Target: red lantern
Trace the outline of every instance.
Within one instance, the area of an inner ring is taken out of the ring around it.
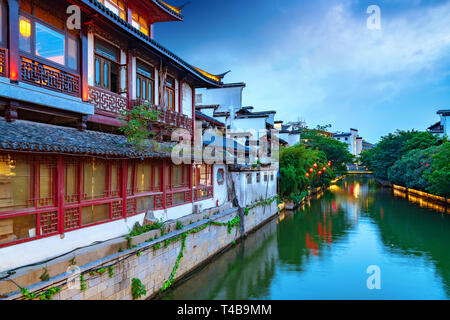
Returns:
[[[314,163],[313,167],[314,165],[314,168],[317,168],[317,163]]]
[[[331,167],[331,162],[329,162],[328,165],[328,167]]]
[[[310,172],[313,173],[314,171],[314,169],[312,168],[310,168]]]
[[[427,163],[424,165],[427,167],[430,165]]]
[[[323,167],[323,171],[326,171],[326,167]]]
[[[319,171],[318,174],[321,175],[322,173],[322,171]]]
[[[309,173],[306,173],[306,178],[309,178],[310,177]]]

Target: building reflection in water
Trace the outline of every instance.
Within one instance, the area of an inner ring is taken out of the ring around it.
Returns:
[[[389,263],[390,267],[383,268],[386,279],[399,279],[391,289],[383,292],[387,297],[397,299],[412,297],[428,298],[433,292],[437,297],[440,283],[450,299],[450,251],[447,246],[450,241],[450,216],[438,214],[442,211],[436,206],[426,205],[399,193],[393,195],[391,190],[382,188],[373,180],[362,177],[348,177],[331,187],[316,200],[308,201],[294,213],[282,212],[277,219],[272,221],[211,263],[187,281],[168,293],[165,297],[171,299],[290,299],[318,297],[345,298],[352,297],[359,287],[351,284],[365,262],[361,259],[376,259]],[[332,283],[321,283],[322,271],[334,276]],[[418,283],[414,293],[409,285],[402,287],[401,279],[412,284]],[[370,292],[362,291],[359,298],[370,297]],[[373,250],[378,244],[381,244],[381,250]],[[342,287],[342,278],[349,284]],[[416,267],[412,273],[404,272]],[[417,278],[427,279],[420,283]],[[427,268],[419,269],[423,263]],[[422,276],[419,271],[427,274]]]

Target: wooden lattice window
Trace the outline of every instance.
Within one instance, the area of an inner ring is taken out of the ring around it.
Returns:
[[[166,98],[165,96],[166,107],[171,110],[175,111],[175,80],[173,77],[169,76],[167,76],[166,79],[166,93],[165,91]]]
[[[94,72],[95,86],[115,93],[120,93],[120,78],[119,49],[108,43],[99,39],[95,39],[95,51]]]
[[[152,67],[141,62],[138,62],[137,65],[136,88],[136,96],[138,100],[146,101],[154,103],[154,71]]]

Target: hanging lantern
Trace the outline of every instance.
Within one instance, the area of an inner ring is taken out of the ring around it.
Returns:
[[[331,167],[331,160],[328,164],[328,167]]]
[[[323,167],[323,171],[326,171],[326,167]]]
[[[309,178],[310,177],[309,173],[306,173],[306,178]]]
[[[309,171],[312,173],[314,172],[314,169],[312,168],[311,167]]]
[[[313,167],[314,165],[314,168],[317,168],[317,163],[314,163]]]
[[[424,165],[427,167],[430,165],[427,163]]]
[[[322,171],[318,171],[318,174],[321,175],[322,173]]]

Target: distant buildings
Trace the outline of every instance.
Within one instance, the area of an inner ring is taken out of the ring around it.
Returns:
[[[440,117],[440,121],[429,127],[428,130],[430,133],[437,134],[441,137],[445,136],[443,135],[448,135],[449,131],[449,123],[450,109],[445,109],[447,110],[441,110],[437,111],[437,113]]]
[[[287,145],[292,146],[300,142],[301,140],[301,133],[302,129],[306,127],[305,123],[300,121],[298,122],[289,122],[285,124],[281,121],[275,121],[275,128],[279,130],[279,138],[281,143],[285,141]]]
[[[363,138],[359,136],[358,131],[357,129],[350,128],[350,132],[344,133],[335,133],[333,137],[337,140],[345,143],[348,144],[349,152],[355,156],[359,156],[362,151],[373,148],[372,144],[364,140],[363,139]]]

